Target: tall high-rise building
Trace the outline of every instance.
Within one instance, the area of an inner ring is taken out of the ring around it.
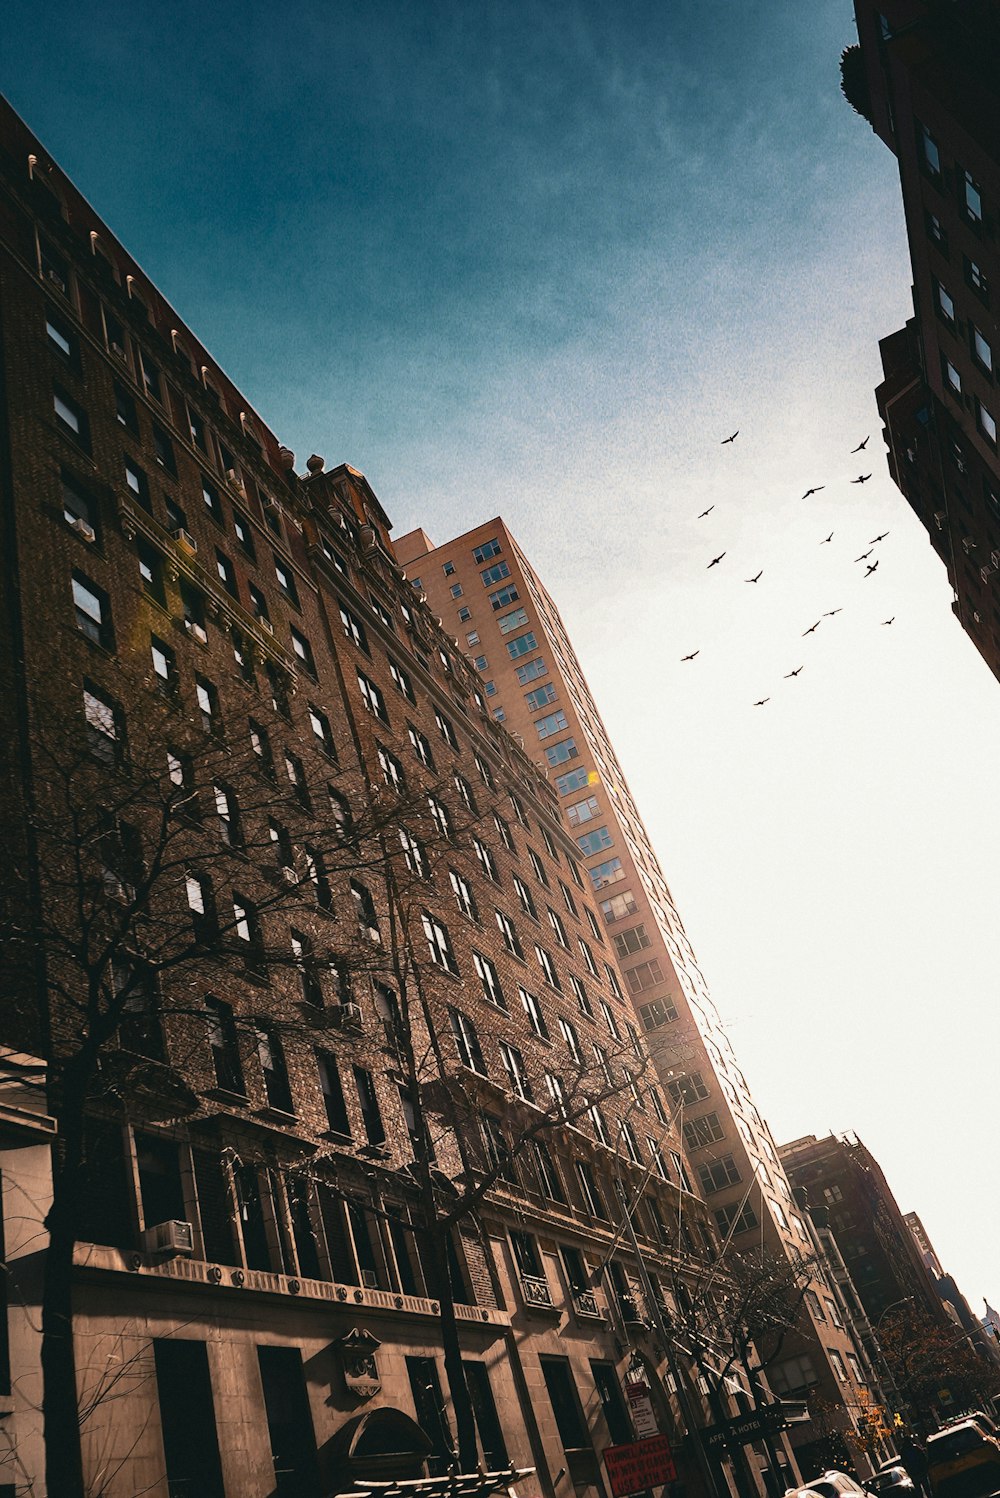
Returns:
[[[556,605],[502,519],[498,516],[439,546],[420,529],[394,540],[394,550],[410,582],[426,599],[478,672],[486,703],[544,770],[559,799],[563,820],[587,869],[599,916],[577,943],[593,978],[621,964],[627,992],[644,1029],[665,1086],[679,1112],[697,1187],[711,1204],[719,1233],[739,1246],[765,1244],[773,1253],[794,1258],[812,1253],[809,1231],[798,1210],[767,1124],[761,1117],[716,1010],[660,865]],[[840,1432],[849,1436],[861,1412],[855,1345],[829,1300],[820,1274],[805,1300],[809,1325],[788,1340],[784,1362],[768,1369],[773,1388],[785,1394],[816,1387],[830,1407],[839,1411]],[[827,1466],[835,1453],[806,1424],[792,1435],[803,1468]],[[535,912],[544,928],[546,910]]]
[[[891,476],[926,528],[954,588],[954,612],[995,674],[1000,676],[1000,463],[998,459],[1000,331],[997,315],[1000,296],[1000,5],[994,0],[855,0],[859,43],[843,54],[843,87],[849,101],[897,157],[913,280],[914,317],[880,344],[885,379],[875,394],[884,425]]]
[[[400,573],[382,507],[361,472],[312,457],[303,471],[15,113],[0,104],[0,734],[0,812],[9,868],[1,889],[0,1388],[7,1441],[0,1452],[0,1492],[43,1491],[41,1418],[45,1415],[50,1498],[100,1488],[109,1498],[337,1493],[450,1468],[464,1405],[466,1494],[484,1498],[527,1467],[544,1498],[607,1498],[601,1451],[637,1435],[623,1381],[649,1385],[639,1416],[665,1433],[692,1492],[725,1492],[724,1458],[699,1464],[692,1431],[750,1402],[739,1368],[708,1407],[694,1369],[651,1328],[711,1272],[718,1239],[709,1209],[690,1183],[682,1144],[610,949],[578,843],[561,823],[558,790],[495,718],[481,678]],[[743,1464],[742,1498],[763,1492],[759,1463]],[[703,1085],[692,1072],[672,1092],[693,1097]],[[80,1427],[84,1477],[68,1469]]]

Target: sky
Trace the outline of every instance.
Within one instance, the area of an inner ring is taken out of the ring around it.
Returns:
[[[839,52],[856,38],[846,0],[622,0],[611,6],[578,0],[417,0],[159,7],[7,0],[0,23],[3,91],[303,466],[310,452],[363,469],[400,533],[421,524],[437,543],[502,513],[560,606],[750,1086],[777,1139],[854,1130],[880,1161],[903,1210],[915,1210],[975,1310],[1000,1301],[994,1069],[1000,1056],[994,933],[1000,878],[991,838],[1000,818],[1000,688],[957,623],[943,566],[888,476],[873,391],[881,376],[877,340],[901,326],[912,306],[895,160],[839,95]],[[879,534],[876,573],[856,560]]]

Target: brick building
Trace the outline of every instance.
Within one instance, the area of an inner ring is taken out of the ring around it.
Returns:
[[[5,1005],[0,1043],[43,1058],[60,1139],[52,1157],[57,1208],[44,1276],[35,1256],[29,1304],[43,1307],[58,1342],[70,1302],[46,1302],[56,1244],[69,1241],[75,1395],[82,1409],[83,1468],[109,1497],[344,1492],[364,1480],[442,1471],[453,1457],[456,1391],[446,1374],[442,1318],[453,1303],[479,1458],[488,1469],[533,1467],[545,1495],[606,1493],[600,1449],[634,1434],[621,1387],[626,1368],[648,1377],[683,1478],[701,1490],[688,1429],[708,1420],[703,1392],[651,1331],[653,1298],[669,1312],[678,1286],[704,1276],[718,1243],[550,782],[497,721],[480,677],[412,589],[392,556],[389,522],[362,473],[312,457],[300,476],[288,453],[12,111],[0,110],[0,714],[4,835],[19,873],[4,889]],[[38,1347],[25,1334],[9,1340],[16,1364],[8,1428],[28,1432],[0,1455],[0,1492],[44,1492],[33,1400]],[[643,1271],[623,1229],[621,1195],[629,1200]],[[726,1410],[747,1407],[739,1376],[720,1394]],[[45,1171],[28,1169],[37,1216],[45,1209]],[[751,1495],[763,1485],[752,1460],[737,1476]]]
[[[681,1124],[692,1181],[710,1204],[719,1234],[738,1249],[761,1247],[793,1263],[813,1253],[809,1228],[799,1212],[765,1120],[761,1117],[725,1032],[625,777],[555,603],[503,520],[498,516],[439,546],[417,529],[393,543],[399,562],[468,657],[495,718],[509,728],[543,770],[558,798],[563,822],[587,871],[600,919],[590,916],[589,944],[608,967],[608,981],[614,987],[614,964],[621,965],[625,988]],[[785,1339],[781,1363],[767,1370],[776,1391],[798,1397],[808,1389],[825,1417],[793,1429],[791,1441],[804,1472],[849,1459],[842,1442],[856,1429],[867,1395],[859,1350],[836,1309],[836,1291],[817,1264],[817,1279],[806,1295],[799,1330]]]
[[[913,280],[914,318],[880,343],[885,378],[876,392],[893,480],[927,529],[932,544],[947,568],[955,614],[995,674],[1000,673],[1000,462],[997,448],[1000,401],[997,396],[996,365],[1000,350],[997,302],[1000,274],[997,229],[1000,206],[1000,7],[995,0],[960,0],[948,5],[929,0],[855,0],[859,44],[844,53],[843,82],[846,97],[897,157]]]

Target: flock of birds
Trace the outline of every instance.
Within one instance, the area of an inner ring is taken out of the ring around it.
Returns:
[[[869,562],[876,546],[886,539],[889,532],[885,531],[870,540],[867,549],[854,559],[856,564],[867,563],[864,574],[866,578],[874,575],[879,566],[879,558]],[[832,618],[844,610],[840,607],[827,611],[803,632],[802,638],[812,635],[818,630],[824,619]],[[827,485],[809,487],[802,496],[800,503],[823,491]],[[711,559],[705,570],[710,570],[720,565],[728,554],[725,550]],[[851,452],[852,456],[866,451],[870,437],[869,433]],[[862,473],[849,482],[861,486],[872,478],[872,473]],[[797,678],[805,668],[801,665],[783,675],[785,680]],[[701,653],[699,648],[680,658],[682,663],[694,661]],[[722,446],[734,444],[739,435],[739,428],[721,442]],[[755,575],[744,579],[746,584],[758,584],[763,574],[762,567]],[[714,503],[698,514],[697,520],[705,519],[716,507]],[[753,706],[762,707],[771,701],[770,695],[754,701]],[[834,535],[833,530],[818,543],[824,545],[832,543]],[[883,627],[892,625],[896,620],[894,615],[882,621]]]

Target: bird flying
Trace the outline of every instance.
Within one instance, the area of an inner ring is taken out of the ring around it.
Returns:
[[[722,441],[721,445],[726,445],[734,442],[739,434],[739,428],[733,434]]]
[[[814,487],[808,489],[802,497],[803,500],[819,492],[826,487],[822,485]]]
[[[727,553],[723,552],[713,559],[708,565],[707,570],[711,569],[720,562]]]
[[[887,625],[891,625],[894,621],[894,615],[892,617],[882,622],[884,626]]]
[[[870,439],[870,433],[856,448],[851,450],[852,454],[865,450]]]
[[[700,513],[697,518],[705,518],[715,508],[715,504],[709,506],[706,510]]]
[[[870,479],[872,475],[870,473],[866,475],[861,475],[854,480],[851,481],[852,484],[862,484]]]
[[[870,549],[862,554],[857,558],[855,560],[856,563],[866,560],[872,554]]]
[[[757,706],[765,705],[771,699],[768,697],[757,701],[752,705]]]
[[[869,545],[873,546],[885,538],[890,533],[886,532],[879,535],[874,538],[870,541]]]
[[[805,631],[803,633],[803,637],[816,631],[821,623],[821,620],[817,620],[815,624]]]
[[[879,564],[877,559],[876,562],[872,564],[869,564],[866,570],[865,576],[872,574],[877,568]]]
[[[757,583],[762,575],[762,568],[755,576],[744,580],[749,583]]]
[[[828,536],[822,540],[819,544],[827,544],[832,542],[833,537],[834,533],[832,531]]]
[[[700,649],[681,658],[681,662],[691,661],[700,653]]]
[[[837,614],[842,611],[842,606],[835,609],[826,612],[823,617],[831,617]]]
[[[790,672],[785,674],[785,679],[793,678],[798,676],[803,668],[804,667],[800,667]]]

